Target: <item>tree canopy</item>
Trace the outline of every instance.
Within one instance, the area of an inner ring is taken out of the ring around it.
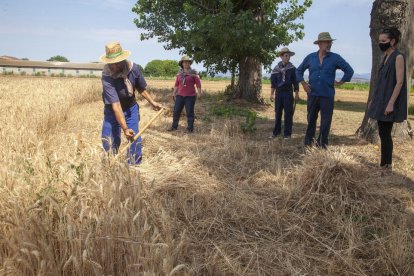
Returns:
[[[52,61],[65,62],[69,62],[69,61],[66,57],[59,55],[55,55],[57,56],[53,56],[46,61]]]
[[[208,71],[221,72],[232,71],[239,63],[243,59],[247,57],[254,57],[259,59],[262,64],[269,66],[277,56],[277,48],[282,45],[287,45],[296,40],[304,38],[303,24],[298,21],[311,4],[312,0],[267,0],[263,1],[255,0],[209,0],[203,1],[181,0],[138,0],[133,10],[138,16],[135,20],[137,27],[148,31],[140,36],[142,40],[157,37],[159,42],[165,43],[165,49],[180,48],[181,52],[190,55],[198,62],[203,61]]]
[[[149,76],[158,77],[163,76],[167,77],[171,77],[176,75],[179,69],[179,66],[177,61],[173,60],[161,60],[157,59],[149,62],[145,67],[144,71],[145,75]]]

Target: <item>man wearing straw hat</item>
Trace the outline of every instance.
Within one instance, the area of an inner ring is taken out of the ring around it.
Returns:
[[[290,57],[296,54],[285,47],[279,53],[281,60],[275,67],[271,74],[271,96],[270,100],[273,101],[276,99],[275,106],[275,126],[271,138],[275,138],[281,134],[281,121],[283,110],[284,112],[284,139],[290,139],[292,134],[294,100],[293,95],[293,90],[295,93],[295,100],[299,100],[299,88],[298,83],[296,80],[296,69],[290,61]]]
[[[151,104],[154,110],[162,109],[162,105],[154,101],[146,90],[147,85],[145,80],[137,65],[131,61],[127,59],[130,55],[130,51],[123,50],[119,42],[111,42],[106,45],[106,53],[100,57],[101,62],[106,63],[103,70],[102,77],[104,109],[104,116],[102,132],[102,138],[103,146],[106,151],[112,150],[116,154],[121,144],[121,129],[128,140],[132,140],[134,136],[139,130],[139,108],[135,96],[135,89]],[[141,136],[130,146],[128,156],[128,163],[131,165],[139,165],[142,159]]]
[[[331,52],[333,40],[328,32],[323,32],[318,35],[318,39],[313,43],[319,46],[319,51],[309,54],[303,61],[296,71],[297,79],[302,85],[308,95],[307,106],[307,119],[308,123],[304,142],[307,147],[313,145],[316,129],[316,124],[319,111],[321,115],[320,130],[319,135],[316,141],[317,146],[325,149],[328,144],[328,138],[331,125],[334,106],[335,86],[339,86],[346,82],[350,81],[354,72],[352,68],[340,55]],[[338,83],[335,79],[337,69],[341,69],[345,74]],[[304,71],[309,69],[309,82],[304,81]]]
[[[196,70],[192,69],[190,65],[194,62],[186,55],[184,55],[179,62],[180,69],[176,77],[175,85],[173,91],[173,97],[175,101],[172,126],[167,131],[173,131],[177,130],[180,116],[184,106],[186,110],[187,120],[187,132],[192,133],[194,129],[194,121],[195,117],[194,112],[194,108],[197,96],[200,97],[201,95],[201,83],[200,78]]]

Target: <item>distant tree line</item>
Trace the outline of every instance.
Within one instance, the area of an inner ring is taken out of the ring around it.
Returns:
[[[176,75],[179,69],[179,66],[177,61],[173,60],[162,60],[156,59],[151,61],[146,64],[145,68],[141,67],[144,74],[144,75],[152,77],[172,77]]]

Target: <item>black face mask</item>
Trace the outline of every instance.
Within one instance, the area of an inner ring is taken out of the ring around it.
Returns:
[[[379,43],[379,46],[380,50],[384,52],[390,48],[391,46],[390,42],[386,42],[388,43]]]

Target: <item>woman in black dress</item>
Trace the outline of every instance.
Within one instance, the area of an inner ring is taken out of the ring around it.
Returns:
[[[401,36],[400,31],[395,28],[386,28],[379,34],[379,47],[385,54],[382,63],[378,72],[378,78],[373,95],[368,107],[368,116],[378,121],[378,127],[381,144],[381,156],[380,167],[384,169],[392,169],[392,161],[393,143],[391,133],[394,122],[402,122],[407,119],[407,75],[404,57],[396,48]]]

